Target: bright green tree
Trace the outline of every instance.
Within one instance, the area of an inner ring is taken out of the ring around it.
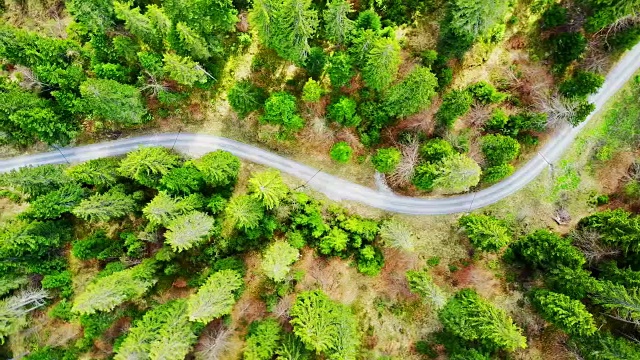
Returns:
[[[271,24],[275,24],[272,46],[281,57],[299,64],[304,62],[310,51],[309,41],[311,40],[315,33],[319,23],[317,10],[313,9],[311,0],[284,0],[281,5],[276,8],[275,19]]]
[[[79,164],[68,167],[65,171],[66,175],[77,182],[98,187],[105,187],[115,185],[118,181],[118,169],[120,165],[120,160],[116,158],[102,158],[92,160]]]
[[[329,355],[330,359],[354,360],[359,346],[359,335],[357,329],[357,321],[351,310],[343,305],[334,302],[320,290],[299,293],[296,300],[290,311],[291,321],[293,331],[310,350]]]
[[[491,216],[476,214],[464,215],[459,220],[459,224],[467,236],[474,247],[484,251],[496,252],[509,244],[512,240],[508,226],[503,222]]]
[[[482,137],[481,141],[482,143],[482,150],[489,164],[493,166],[501,165],[512,161],[520,154],[520,145],[517,140],[510,137],[498,134],[491,134]]]
[[[400,47],[396,40],[388,38],[379,38],[373,42],[371,49],[367,54],[365,66],[362,70],[363,78],[367,86],[375,90],[382,91],[392,83],[395,79],[401,62],[400,55]]]
[[[514,324],[512,319],[502,310],[497,308],[482,298],[473,290],[467,289],[458,292],[444,307],[438,316],[447,331],[467,341],[478,342],[492,349],[504,349],[510,351],[526,348],[526,338],[522,335],[522,331]]]
[[[327,73],[331,82],[331,84],[334,89],[338,89],[348,84],[351,79],[354,75],[353,64],[350,54],[340,51],[334,53],[329,57]]]
[[[273,359],[274,355],[280,344],[282,336],[282,329],[277,320],[273,319],[266,319],[259,321],[255,321],[249,326],[249,330],[246,338],[243,356],[243,360],[268,360]],[[279,356],[278,359],[285,360],[286,358]]]
[[[229,152],[221,150],[218,150],[207,154],[198,159],[192,161],[192,164],[201,172],[206,183],[214,187],[226,187],[234,184],[237,178],[241,163],[238,158]]]
[[[209,50],[206,41],[202,37],[183,22],[178,22],[176,25],[176,31],[180,40],[182,47],[189,53],[192,58],[196,59],[205,60],[211,57],[211,54]]]
[[[469,34],[475,37],[484,34],[495,25],[502,21],[507,9],[509,1],[505,0],[500,0],[496,1],[490,0],[481,0],[477,1],[467,0],[450,0],[448,3],[451,16],[451,23],[449,24],[456,33]]]
[[[191,164],[185,164],[184,166],[178,167],[172,169],[160,179],[160,188],[176,195],[196,193],[200,192],[204,185],[204,179],[203,175],[196,167]]]
[[[190,201],[190,197],[184,198],[174,198],[164,191],[160,191],[143,209],[143,214],[152,225],[157,226],[168,226],[176,217],[192,212],[198,208],[194,202]]]
[[[214,226],[214,219],[210,216],[204,213],[197,211],[178,216],[169,222],[165,236],[165,240],[171,247],[173,251],[180,252],[191,249],[192,247],[205,240],[209,237]]]
[[[262,263],[262,269],[267,277],[276,282],[283,282],[290,271],[290,267],[299,257],[299,250],[293,247],[287,241],[276,241],[267,248],[263,256]]]
[[[264,209],[261,202],[257,199],[249,195],[239,195],[231,199],[225,209],[225,217],[237,228],[243,230],[249,230],[258,228],[260,223],[264,216]]]
[[[136,201],[130,196],[125,194],[120,187],[110,189],[107,193],[101,194],[95,194],[86,199],[82,200],[71,212],[76,216],[87,221],[94,222],[104,222],[123,217],[131,213],[136,208]]]
[[[287,131],[298,131],[304,127],[304,119],[298,115],[296,102],[296,98],[292,95],[286,92],[277,92],[272,94],[265,103],[264,110],[264,114],[259,118],[263,122],[280,125]]]
[[[257,199],[260,200],[266,209],[272,209],[279,206],[289,193],[289,189],[283,181],[279,171],[275,170],[267,170],[253,175],[249,180],[249,184],[248,186],[250,194]]]
[[[440,125],[450,128],[454,126],[456,120],[467,113],[470,109],[473,102],[473,98],[469,92],[465,90],[453,90],[443,95],[443,101],[435,116]]]
[[[178,165],[180,161],[179,157],[163,147],[142,147],[127,154],[125,158],[121,160],[119,171],[120,175],[133,179],[143,185],[151,187],[156,187],[159,183],[160,179],[172,169]]]
[[[310,77],[303,87],[303,92],[302,99],[306,102],[315,102],[319,101],[324,94],[324,90],[320,84],[316,81],[311,78]]]
[[[476,186],[479,182],[481,174],[480,166],[471,158],[463,154],[456,154],[446,158],[441,162],[437,177],[434,181],[434,186],[439,188],[448,194],[468,191],[471,187]]]
[[[429,275],[426,270],[418,271],[409,271],[405,274],[408,282],[410,291],[415,294],[421,297],[425,303],[429,304],[434,310],[440,310],[447,304],[447,296],[442,289],[433,282],[433,278]]]
[[[59,165],[44,165],[36,167],[23,167],[0,175],[0,188],[13,192],[17,192],[27,197],[35,197],[55,190],[69,182],[69,178],[65,175],[63,166]]]
[[[570,335],[581,337],[589,336],[595,333],[597,329],[592,314],[588,312],[584,304],[565,295],[552,292],[545,290],[536,290],[533,296],[533,302],[536,307],[541,313],[543,317]]]
[[[155,268],[152,261],[146,259],[146,261],[131,268],[113,273],[113,274],[97,278],[81,293],[74,299],[72,312],[82,314],[93,314],[99,311],[111,311],[120,304],[141,297],[158,281],[153,277]]]
[[[332,159],[340,163],[348,163],[351,158],[353,151],[351,147],[346,142],[342,141],[334,144],[330,151],[330,155]]]
[[[171,53],[165,53],[163,59],[164,64],[163,69],[171,79],[182,85],[188,86],[192,86],[198,83],[204,83],[207,81],[208,75],[206,71],[201,65],[194,61],[189,57],[184,57]]]
[[[187,300],[179,299],[158,306],[146,312],[142,319],[134,323],[124,340],[116,351],[115,360],[148,359],[180,360],[185,358],[191,350],[192,346],[197,340],[195,333],[197,326],[189,321],[187,309]]]
[[[435,76],[429,68],[417,67],[402,81],[390,88],[385,100],[385,107],[389,114],[399,117],[404,117],[415,114],[429,107],[432,99],[436,92],[437,84],[437,80]]]
[[[158,47],[162,40],[149,18],[141,13],[139,7],[130,8],[130,4],[117,1],[113,1],[116,16],[125,22],[125,26],[129,32],[143,42],[153,47]]]
[[[375,155],[371,158],[372,163],[377,171],[387,174],[393,172],[399,164],[402,158],[401,152],[396,148],[386,148],[378,149]]]
[[[357,103],[353,99],[343,96],[338,100],[338,101],[330,105],[328,110],[328,114],[331,119],[337,122],[342,125],[350,127],[355,127],[360,124],[361,120],[357,113]]]
[[[327,3],[327,8],[323,12],[323,18],[325,25],[325,32],[327,39],[337,44],[344,44],[354,27],[354,21],[348,17],[352,10],[350,1],[344,0],[332,0]]]
[[[80,92],[82,96],[83,104],[84,108],[95,116],[105,120],[125,125],[139,124],[143,122],[147,112],[142,101],[140,91],[136,88],[130,85],[121,84],[114,80],[102,79],[88,79],[80,85]]]
[[[196,294],[191,295],[187,301],[187,305],[188,309],[187,313],[190,321],[206,324],[217,318],[230,314],[236,299],[237,292],[241,289],[244,284],[240,274],[234,270],[223,270],[213,273],[198,290]]]

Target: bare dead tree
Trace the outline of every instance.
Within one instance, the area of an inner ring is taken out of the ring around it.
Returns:
[[[201,337],[196,349],[196,355],[198,359],[207,360],[217,360],[222,359],[226,352],[230,347],[230,338],[233,332],[221,322],[213,328],[206,331]]]
[[[482,127],[491,116],[492,112],[492,108],[488,106],[483,105],[476,102],[467,116],[469,119],[469,123],[473,126],[478,128]]]
[[[581,250],[590,264],[601,261],[606,258],[614,257],[620,255],[620,250],[610,247],[602,245],[600,240],[601,236],[598,232],[590,230],[575,230],[570,235],[574,245]]]
[[[554,213],[553,220],[559,225],[566,225],[570,223],[571,219],[571,218],[570,214],[566,208],[563,207],[559,207]]]
[[[292,298],[289,296],[285,296],[279,300],[274,309],[273,312],[276,317],[282,320],[288,320],[289,318],[289,312],[293,304]]]
[[[417,138],[413,138],[408,144],[401,146],[402,158],[399,164],[393,173],[387,177],[389,183],[393,186],[401,187],[410,184],[416,167],[419,161],[419,148],[420,144]]]
[[[558,94],[554,94],[550,96],[540,96],[537,100],[537,106],[540,110],[548,115],[547,127],[556,127],[565,123],[570,123],[570,121],[576,114],[579,104],[578,102],[563,97]]]
[[[37,88],[42,88],[46,86],[46,84],[40,81],[35,73],[30,69],[26,67],[17,65],[16,67],[16,71],[20,76],[20,81],[19,85],[24,89],[31,90]]]
[[[169,90],[169,88],[161,82],[157,80],[157,78],[150,73],[146,71],[144,72],[148,75],[147,84],[142,87],[141,90],[143,91],[147,91],[147,90],[151,92],[152,96],[157,97],[161,92],[165,92]]]

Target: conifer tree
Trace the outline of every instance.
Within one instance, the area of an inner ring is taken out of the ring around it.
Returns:
[[[276,241],[269,246],[265,252],[262,261],[262,268],[268,278],[269,278],[276,282],[283,282],[290,271],[290,267],[299,257],[299,251],[287,242],[283,241]]]
[[[211,275],[203,285],[199,288],[197,293],[192,295],[187,302],[187,312],[189,320],[193,322],[199,322],[206,324],[217,318],[221,317],[230,313],[236,301],[236,296],[238,292],[242,287],[244,283],[239,273],[234,270],[221,270]]]
[[[90,222],[105,222],[117,218],[123,217],[134,211],[137,202],[130,196],[124,193],[121,188],[114,188],[103,194],[95,194],[86,199],[81,201],[71,212],[78,217]]]
[[[259,226],[260,222],[264,216],[264,210],[260,201],[249,195],[242,195],[231,198],[225,210],[225,215],[228,221],[230,221],[237,229],[246,230],[256,229]]]
[[[325,32],[328,39],[338,44],[344,44],[354,27],[354,21],[348,18],[348,15],[352,12],[351,3],[346,0],[332,0],[327,3],[327,8],[323,13],[323,18],[325,25]]]
[[[222,150],[218,150],[207,154],[198,159],[192,161],[192,164],[201,172],[206,183],[214,187],[221,186],[228,186],[235,183],[240,167],[240,162],[238,158],[230,153]]]
[[[167,226],[167,231],[165,234],[165,240],[171,247],[173,251],[180,252],[191,248],[200,242],[204,241],[209,237],[214,226],[214,219],[205,213],[195,211],[184,215],[181,215],[172,220]]]
[[[179,157],[163,147],[143,147],[131,152],[121,161],[119,171],[121,175],[135,180],[141,184],[150,187],[156,187],[162,177],[179,164]]]
[[[184,23],[180,21],[176,26],[176,30],[180,39],[182,45],[185,50],[195,59],[205,60],[211,57],[206,41]]]
[[[172,79],[178,83],[185,86],[192,86],[198,83],[205,83],[208,77],[207,73],[201,65],[194,61],[189,57],[184,57],[171,53],[165,53],[163,59],[164,64],[163,69],[168,75]]]
[[[373,42],[372,46],[366,57],[366,63],[362,71],[364,80],[367,86],[375,90],[382,91],[394,81],[401,62],[400,55],[400,47],[394,39],[384,38],[379,38]]]
[[[249,180],[249,191],[253,197],[261,201],[266,209],[272,209],[279,206],[281,202],[285,199],[289,192],[289,188],[284,183],[278,170],[268,170],[253,175]]]
[[[79,164],[68,167],[65,171],[66,175],[75,181],[84,184],[100,187],[105,187],[115,185],[118,180],[118,169],[120,164],[120,160],[116,158],[101,158],[92,160]]]
[[[128,269],[116,272],[107,276],[95,279],[87,288],[74,299],[72,311],[79,314],[93,314],[99,311],[112,311],[116,306],[144,295],[157,281],[154,277],[155,266],[152,260],[146,260],[145,262]]]

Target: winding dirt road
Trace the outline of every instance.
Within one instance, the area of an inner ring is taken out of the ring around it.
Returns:
[[[70,162],[80,162],[92,159],[125,154],[141,146],[159,146],[172,147],[183,153],[195,156],[219,149],[228,151],[243,159],[277,169],[300,179],[310,187],[322,193],[334,200],[350,200],[391,212],[420,215],[435,215],[465,212],[495,203],[518,191],[534,179],[546,168],[558,160],[571,144],[593,115],[592,113],[585,122],[576,127],[566,126],[558,129],[536,156],[505,180],[481,191],[443,198],[416,198],[398,195],[376,190],[356,184],[254,146],[221,137],[207,135],[170,133],[135,137],[96,144],[62,149],[58,151],[18,157],[0,161],[0,172],[6,172],[19,167]],[[640,67],[640,44],[629,50],[610,72],[603,86],[597,94],[593,95],[590,99],[596,106],[595,113],[603,107],[609,98],[619,91]]]

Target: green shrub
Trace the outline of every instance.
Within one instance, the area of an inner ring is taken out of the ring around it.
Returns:
[[[580,101],[575,110],[573,117],[568,120],[573,126],[576,126],[583,122],[596,108],[594,104],[590,103],[586,100]]]
[[[255,321],[251,324],[246,338],[243,359],[248,360],[268,360],[273,359],[282,337],[282,330],[278,322],[274,319],[265,319],[267,320]]]
[[[539,290],[534,292],[533,299],[533,303],[545,319],[552,323],[570,335],[580,337],[589,336],[595,333],[597,329],[592,315],[587,310],[584,304],[565,295],[552,292],[545,290]]]
[[[609,50],[615,52],[620,52],[631,49],[636,44],[640,41],[640,26],[636,26],[625,29],[619,31],[608,37],[606,44]]]
[[[64,298],[69,298],[73,294],[72,281],[72,275],[70,271],[67,270],[65,271],[45,275],[41,281],[42,289],[60,289],[60,295]]]
[[[493,166],[505,164],[511,162],[519,155],[520,149],[520,144],[514,139],[510,137],[498,134],[495,135],[491,134],[482,137],[482,150],[488,163]]]
[[[371,276],[377,276],[380,272],[384,264],[384,258],[382,252],[378,248],[371,245],[366,245],[358,251],[357,258],[357,265],[358,271],[366,275]]]
[[[425,161],[435,163],[440,161],[447,157],[454,155],[456,152],[452,145],[447,141],[443,139],[438,138],[430,139],[430,140],[420,147],[420,155]]]
[[[265,113],[260,117],[261,122],[264,122],[283,126],[286,131],[296,131],[302,129],[304,126],[304,119],[297,114],[296,98],[292,95],[286,92],[275,92],[266,101],[264,107]]]
[[[332,159],[340,163],[348,163],[351,158],[353,151],[351,147],[346,142],[342,141],[334,144],[330,151],[330,155]]]
[[[358,115],[356,110],[357,108],[357,104],[354,100],[347,97],[341,97],[339,101],[329,106],[328,112],[329,118],[338,123],[345,126],[351,127],[355,127],[359,125],[362,119]]]
[[[443,102],[436,114],[436,118],[439,124],[447,128],[452,128],[458,118],[466,114],[470,109],[473,99],[470,93],[465,90],[452,90],[443,96]]]
[[[425,191],[432,191],[435,185],[435,181],[439,174],[437,165],[432,163],[423,163],[418,165],[415,169],[412,179],[412,183],[419,189]]]
[[[387,174],[393,172],[400,162],[402,157],[401,152],[396,148],[383,148],[377,150],[376,154],[371,159],[372,163],[377,171],[383,173]]]
[[[604,82],[604,77],[595,73],[583,71],[577,71],[572,78],[566,80],[559,85],[559,92],[566,97],[571,98],[585,98],[589,95],[597,92]]]
[[[510,164],[503,164],[499,165],[492,166],[484,170],[482,180],[485,182],[490,184],[499,182],[501,180],[511,175],[515,170],[514,166]]]
[[[458,223],[465,233],[472,245],[476,248],[485,251],[496,252],[509,244],[512,240],[509,228],[506,223],[491,216],[470,214],[460,218]]]
[[[329,57],[328,63],[328,67],[327,72],[330,78],[331,84],[334,89],[338,89],[348,84],[350,80],[354,75],[353,68],[353,63],[351,57],[346,53],[342,52],[338,52]]]
[[[484,126],[485,130],[494,131],[499,131],[505,128],[509,121],[509,117],[501,108],[497,108],[493,110],[491,117],[487,121]]]
[[[51,318],[58,319],[68,322],[72,320],[75,317],[71,310],[73,306],[72,302],[66,299],[62,299],[62,300],[53,306],[48,313]]]
[[[315,102],[319,101],[324,94],[324,90],[320,84],[316,81],[311,78],[304,84],[302,98],[306,102]]]
[[[542,14],[541,21],[541,27],[544,29],[548,29],[552,28],[566,24],[568,20],[567,15],[567,9],[563,7],[558,3],[554,3]]]
[[[567,66],[572,62],[581,58],[585,51],[587,46],[587,40],[580,32],[564,32],[551,36],[548,40],[548,44],[553,61],[557,64],[563,66]]]
[[[104,230],[98,230],[88,237],[81,240],[75,240],[72,244],[72,251],[73,256],[81,260],[97,259],[104,260],[112,256],[117,257],[119,250],[118,243],[108,238]]]
[[[507,96],[507,94],[499,92],[495,87],[485,81],[481,81],[470,86],[468,88],[469,91],[476,100],[483,104],[499,103],[505,100]]]
[[[262,108],[267,97],[267,94],[265,90],[255,85],[249,80],[243,80],[236,83],[233,88],[230,89],[228,93],[228,98],[230,106],[242,117],[244,117],[250,113],[259,109]]]

